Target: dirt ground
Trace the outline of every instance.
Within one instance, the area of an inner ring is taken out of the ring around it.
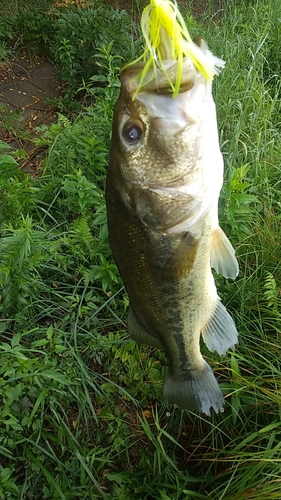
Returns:
[[[34,173],[39,169],[44,157],[44,148],[35,146],[32,139],[36,134],[35,127],[45,124],[49,124],[53,122],[57,119],[57,114],[55,108],[49,104],[49,99],[60,96],[61,90],[61,85],[57,77],[54,66],[48,60],[42,60],[33,64],[24,58],[13,62],[10,65],[0,64],[0,139],[8,144],[15,150],[26,150],[27,156],[20,160],[21,168],[27,172]]]
[[[49,124],[57,120],[56,109],[50,104],[50,100],[61,95],[63,86],[59,81],[54,67],[47,59],[32,63],[23,57],[21,60],[12,61],[9,65],[0,63],[0,139],[10,145],[14,150],[27,152],[19,160],[20,168],[35,176],[44,160],[45,148],[41,146],[35,147],[33,139],[38,133],[35,128],[43,124]],[[209,0],[197,0],[192,2],[191,6],[194,17],[199,19],[209,5]],[[106,0],[109,4],[122,9],[132,10],[132,0]],[[214,0],[212,4],[215,13],[223,7],[224,0]],[[182,0],[181,4],[185,6],[191,4],[186,0]]]

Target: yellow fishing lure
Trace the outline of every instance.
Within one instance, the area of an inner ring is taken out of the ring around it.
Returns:
[[[214,60],[205,55],[192,40],[190,36],[182,16],[175,1],[167,0],[150,0],[150,4],[143,10],[141,21],[141,27],[145,42],[145,48],[143,54],[137,59],[128,65],[129,66],[143,60],[145,64],[143,69],[138,77],[139,83],[133,98],[134,99],[140,90],[149,71],[152,69],[151,78],[155,75],[156,69],[159,68],[165,73],[173,91],[173,97],[176,97],[179,91],[181,82],[183,63],[183,58],[187,56],[194,65],[203,75],[210,82],[216,72]],[[168,60],[176,60],[178,63],[178,69],[175,84],[172,83],[165,69],[163,62]]]

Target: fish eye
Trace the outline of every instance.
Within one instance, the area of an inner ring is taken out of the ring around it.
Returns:
[[[137,144],[140,140],[142,136],[143,132],[143,126],[142,122],[138,120],[139,121],[131,122],[127,122],[124,126],[122,132],[123,137],[128,144],[133,145]]]

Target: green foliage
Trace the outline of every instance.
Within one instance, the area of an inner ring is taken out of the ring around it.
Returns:
[[[110,120],[112,115],[112,104],[111,106],[110,113],[104,114],[104,105],[100,105],[100,100],[94,108],[90,108],[84,113],[82,113],[72,124],[67,118],[60,114],[58,118],[58,123],[51,125],[49,129],[42,127],[43,135],[36,144],[50,144],[47,167],[53,180],[57,182],[66,174],[73,174],[74,170],[83,172],[90,180],[95,178],[101,188],[103,186],[108,156],[109,141],[111,128]],[[55,147],[51,146],[55,140]]]
[[[66,198],[61,201],[60,206],[67,206],[67,209],[71,211],[75,214],[82,214],[88,211],[92,208],[98,207],[101,202],[101,193],[94,183],[89,181],[79,168],[79,170],[74,169],[73,174],[66,174],[62,187],[63,190],[66,194]]]
[[[24,128],[22,121],[22,114],[23,116],[22,110],[17,109],[14,111],[12,113],[10,108],[4,104],[0,103],[1,120],[0,125],[0,130],[1,134],[7,132],[12,132],[15,134],[21,134],[25,133]]]
[[[8,63],[10,57],[12,52],[11,49],[7,43],[1,40],[0,41],[0,60],[3,64],[4,62]]]
[[[0,310],[5,313],[9,311],[14,311],[28,305],[36,296],[39,291],[37,286],[40,282],[40,277],[38,280],[38,266],[42,260],[46,243],[43,231],[34,228],[34,224],[31,217],[28,214],[26,217],[22,216],[21,225],[17,230],[11,226],[4,227],[0,244],[1,266],[0,278],[1,286],[3,293],[3,298]]]
[[[1,6],[3,13],[11,15],[21,12],[30,12],[28,11],[37,12],[43,12],[47,11],[51,7],[55,0],[41,0],[39,4],[37,0],[18,0],[14,1],[8,0],[1,0]]]
[[[17,164],[13,157],[12,158],[11,154],[6,154],[6,150],[10,150],[11,148],[7,145],[1,141],[0,142],[0,176],[1,188],[5,181],[11,176],[16,173],[16,168]]]
[[[0,29],[7,42],[12,38],[29,46],[44,44],[46,50],[54,54],[65,78],[79,87],[78,91],[90,105],[73,118],[59,113],[57,123],[40,127],[42,135],[36,142],[48,147],[41,175],[34,179],[18,170],[15,155],[5,144],[0,143],[0,448],[0,499],[38,498],[53,499],[187,500],[211,498],[215,500],[254,499],[280,499],[281,386],[280,381],[280,288],[281,278],[280,255],[280,86],[276,76],[280,60],[279,43],[281,8],[278,1],[228,3],[219,18],[207,18],[202,30],[213,51],[227,60],[227,67],[214,82],[221,142],[226,164],[226,177],[220,203],[220,219],[236,249],[241,272],[235,283],[217,277],[219,292],[235,320],[240,334],[236,351],[224,359],[213,356],[209,360],[216,372],[226,399],[225,413],[209,418],[162,404],[162,387],[166,369],[166,357],[162,351],[138,346],[126,337],[128,301],[109,248],[104,198],[104,185],[111,131],[112,110],[118,91],[118,71],[123,57],[130,58],[139,46],[132,40],[128,15],[102,5],[80,12],[74,8],[37,9],[34,16],[17,10],[16,25],[14,16],[0,18]],[[200,25],[189,16],[192,31],[200,31]],[[33,39],[27,28],[35,30]],[[52,32],[47,31],[51,18]]]
[[[97,52],[94,56],[96,61],[97,66],[101,69],[103,73],[92,75],[88,84],[83,81],[83,86],[77,92],[85,91],[87,96],[93,95],[95,100],[101,103],[109,103],[109,113],[111,113],[112,109],[111,103],[116,100],[119,92],[120,84],[119,75],[122,58],[121,56],[112,54],[112,42],[106,47],[98,48]]]
[[[77,409],[77,405],[83,393],[83,382],[77,366],[73,362],[72,356],[63,339],[63,333],[50,327],[41,331],[37,330],[37,341],[27,342],[30,333],[33,338],[32,332],[25,332],[24,338],[17,334],[1,343],[1,386],[0,393],[2,401],[0,415],[1,441],[1,452],[12,465],[14,461],[13,454],[18,460],[18,464],[23,466],[26,457],[30,463],[30,473],[25,479],[23,475],[23,488],[14,487],[13,492],[18,493],[26,490],[36,497],[44,493],[46,498],[65,498],[64,486],[57,481],[56,476],[61,473],[64,477],[65,487],[67,475],[79,469],[79,452],[73,455],[70,444],[75,438],[72,432],[78,437],[80,433],[79,422],[83,417]],[[64,432],[68,427],[68,421],[63,409],[69,405],[73,406],[72,421],[72,431]],[[54,468],[55,474],[49,469],[48,463],[56,464]],[[89,471],[91,482],[96,483],[93,474]],[[69,492],[74,495],[75,487],[74,483]],[[5,484],[7,496],[11,486]],[[18,456],[18,449],[22,449],[23,457]],[[86,478],[82,490],[88,488]],[[59,428],[59,432],[53,433],[53,428]],[[7,498],[19,498],[10,494]],[[82,455],[80,461],[84,461]]]
[[[23,173],[18,171],[17,162],[11,154],[7,154],[12,150],[9,146],[0,141],[0,231],[4,221],[8,221],[12,223],[18,219],[23,212],[29,211],[36,202],[36,193],[37,189],[32,185],[32,182],[28,176]]]
[[[90,358],[101,364],[108,372],[110,376],[110,381],[117,385],[107,382],[102,385],[103,390],[108,394],[118,393],[118,386],[121,384],[128,392],[133,397],[141,400],[146,399],[157,399],[161,397],[161,389],[160,385],[163,379],[164,373],[165,357],[164,353],[154,353],[151,357],[151,351],[147,349],[141,352],[138,346],[133,341],[124,341],[124,334],[110,332],[105,338],[103,335],[97,334],[90,344]],[[144,383],[146,381],[151,383]]]
[[[48,51],[48,46],[50,42],[54,28],[51,17],[44,13],[29,10],[27,11],[18,13],[12,18],[13,28],[13,37],[14,43],[18,43],[27,50],[36,50],[36,47],[40,47],[40,49],[43,53]]]
[[[124,10],[120,12],[99,2],[93,9],[89,8],[82,11],[70,9],[61,12],[56,22],[56,28],[54,31],[54,38],[52,42],[52,51],[61,73],[62,78],[71,84],[80,81],[81,77],[87,80],[94,74],[100,73],[101,66],[96,64],[95,55],[99,47],[107,46],[111,43],[114,55],[121,54],[124,61],[132,58],[134,47],[132,42],[128,44],[128,36],[132,29],[132,23],[128,15]]]
[[[66,92],[68,106],[75,92],[74,87],[80,86],[82,78],[87,81],[94,75],[106,76],[106,67],[97,63],[96,55],[100,48],[110,46],[113,56],[119,59],[119,65],[124,61],[135,58],[138,51],[138,41],[134,42],[137,30],[128,14],[125,10],[119,11],[101,1],[95,3],[94,8],[90,6],[82,10],[70,5],[60,8],[59,3],[55,4],[51,9],[23,9],[3,16],[0,22],[0,33],[4,42],[9,43],[16,49],[22,48],[33,55],[42,54],[52,58],[57,67],[60,76],[68,85]]]
[[[272,273],[268,272],[267,271],[264,283],[264,296],[267,301],[268,305],[268,307],[273,309],[272,310],[276,313],[276,316],[279,316],[278,311],[278,306],[280,306],[280,290],[278,289],[276,281]]]
[[[258,197],[254,194],[251,193],[256,190],[251,188],[251,182],[247,181],[247,174],[251,168],[250,164],[235,168],[229,169],[229,176],[228,181],[224,184],[221,196],[220,208],[223,204],[223,210],[220,211],[221,216],[226,218],[231,233],[236,235],[241,239],[246,236],[251,234],[251,225],[254,219],[253,205],[257,208],[261,209]]]
[[[0,36],[1,40],[9,42],[13,37],[13,23],[10,16],[1,16],[0,19]]]

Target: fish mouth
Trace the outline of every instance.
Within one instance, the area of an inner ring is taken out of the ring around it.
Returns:
[[[140,82],[140,76],[145,63],[137,63],[131,66],[124,67],[121,71],[121,94],[126,103],[127,109],[131,110],[135,109],[140,105],[144,106],[149,119],[151,130],[154,130],[165,137],[174,136],[181,133],[188,126],[199,124],[200,120],[202,101],[202,93],[206,88],[206,84],[203,77],[197,70],[189,59],[185,57],[182,62],[182,77],[178,95],[173,98],[173,91],[170,83],[175,84],[178,71],[178,61],[163,61],[164,70],[158,67],[154,67],[148,71],[136,96],[135,94]]]
[[[175,99],[178,94],[183,93],[191,89],[197,81],[207,80],[211,84],[212,78],[204,77],[201,71],[197,69],[191,60],[186,56],[177,60],[168,58],[171,54],[169,47],[169,42],[165,43],[165,38],[164,34],[162,38],[163,57],[160,63],[156,58],[149,68],[149,61],[139,62],[135,62],[131,64],[126,64],[121,70],[121,77],[122,87],[126,89],[128,93],[132,95],[133,101],[139,93],[150,92],[162,94],[172,94]],[[209,49],[205,40],[201,36],[196,36],[193,40],[194,47],[206,57],[208,64],[212,69],[213,74],[218,74],[225,64],[224,61],[213,55]],[[178,83],[180,74],[180,85]]]
[[[148,71],[141,85],[140,93],[152,92],[164,95],[171,95],[173,91],[171,84],[175,86],[179,65],[178,61],[172,60],[163,61],[163,69],[156,66],[148,70]],[[131,66],[125,66],[121,71],[121,80],[122,86],[126,89],[129,94],[134,95],[140,83],[140,76],[146,63],[137,63]],[[190,60],[186,57],[184,57],[182,65],[182,75],[179,93],[185,92],[191,89],[198,78],[198,72]]]

